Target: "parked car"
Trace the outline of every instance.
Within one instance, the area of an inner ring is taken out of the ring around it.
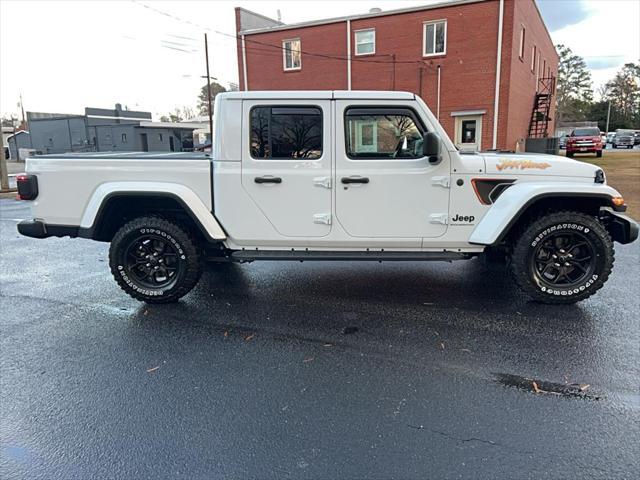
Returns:
[[[635,132],[634,130],[634,145],[636,145],[640,144],[640,131],[636,130]]]
[[[570,158],[574,156],[577,153],[595,153],[597,157],[602,157],[603,144],[598,127],[584,127],[574,129],[567,140],[566,151],[566,156]]]
[[[20,198],[31,202],[31,219],[18,223],[18,232],[31,237],[72,236],[110,242],[109,263],[116,282],[129,296],[150,303],[175,302],[198,283],[203,261],[244,263],[260,260],[411,261],[471,259],[480,255],[508,257],[515,283],[537,301],[556,304],[574,303],[592,295],[602,287],[612,270],[614,258],[613,240],[628,244],[638,237],[638,223],[620,213],[627,209],[619,192],[607,184],[604,172],[597,166],[547,154],[463,153],[458,151],[425,103],[413,93],[376,91],[256,92],[224,92],[215,97],[216,140],[213,153],[137,154],[73,153],[30,158],[18,182]]]
[[[607,136],[605,132],[600,132],[600,134],[602,146],[603,149],[606,149],[607,140]]]
[[[607,143],[613,143],[613,139],[614,139],[616,135],[615,132],[608,132],[607,135]]]
[[[559,138],[559,148],[562,149],[566,149],[567,140],[569,137],[568,133],[567,135],[563,135],[560,137]]]
[[[632,130],[622,129],[618,129],[612,143],[612,147],[617,149],[618,148],[625,148],[629,149],[634,147],[634,133]]]

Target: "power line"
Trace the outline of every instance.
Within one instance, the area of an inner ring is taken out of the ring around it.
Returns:
[[[411,64],[425,66],[431,68],[436,68],[420,60],[393,60],[389,61],[370,59],[349,58],[348,56],[344,56],[325,54],[300,49],[299,52],[304,55],[334,60],[380,64]],[[130,1],[158,14],[172,19],[179,22],[203,29],[210,32],[237,40],[243,39],[241,35],[225,33],[176,16],[148,5],[136,0]],[[277,45],[248,38],[244,35],[245,43],[250,43],[267,47],[276,50],[283,51],[284,49],[281,45]],[[252,47],[252,51],[260,51],[269,52],[272,50],[260,50]],[[393,56],[392,54],[384,56]]]

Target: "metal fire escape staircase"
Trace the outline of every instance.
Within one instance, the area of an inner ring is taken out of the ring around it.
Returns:
[[[529,138],[544,138],[548,137],[548,127],[550,120],[550,114],[553,97],[555,90],[555,77],[539,78],[539,88],[536,94],[529,126]]]

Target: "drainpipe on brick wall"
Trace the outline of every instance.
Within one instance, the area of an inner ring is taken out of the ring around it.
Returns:
[[[245,35],[242,35],[241,39],[242,49],[243,74],[243,78],[244,88],[245,91],[248,91],[247,65],[246,60],[246,58]]]
[[[347,90],[351,90],[351,32],[351,23],[349,19],[346,22],[347,42],[346,40],[347,52]]]
[[[391,90],[394,90],[395,92],[395,88],[396,66],[396,55],[394,54],[391,55],[392,59],[392,86]]]
[[[437,67],[437,98],[436,115],[438,122],[440,118],[440,114],[441,84],[441,67],[439,64]]]
[[[504,0],[500,0],[499,9],[499,16],[498,33],[497,48],[496,69],[495,90],[494,109],[493,128],[492,149],[497,149],[498,116],[499,110],[500,79],[501,69],[502,46],[503,28]]]

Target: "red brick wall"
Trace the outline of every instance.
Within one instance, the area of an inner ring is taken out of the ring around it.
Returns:
[[[532,46],[536,45],[536,50],[540,55],[539,64],[535,64],[538,71],[538,78],[546,77],[548,73],[541,73],[544,63],[551,72],[551,76],[557,76],[558,60],[558,55],[535,5],[532,1],[506,0],[511,18],[510,23],[510,32],[505,31],[505,43],[503,48],[510,57],[510,80],[507,86],[508,98],[501,98],[508,111],[508,117],[503,119],[506,123],[501,128],[502,138],[500,143],[508,149],[515,149],[518,142],[520,150],[525,150],[523,141],[528,135],[528,129],[536,92],[536,73],[531,71]],[[525,29],[524,59],[519,59],[520,32],[523,24]],[[554,121],[549,124],[549,134],[554,135]],[[552,107],[551,118],[554,118],[554,111]]]
[[[493,116],[499,0],[489,0],[484,2],[369,18],[352,20],[352,90],[404,90],[420,94],[435,114],[437,103],[437,65],[441,67],[440,121],[450,136],[454,136],[454,119],[451,112],[469,110],[485,110],[482,126],[482,149],[492,148]],[[346,40],[346,21],[302,28],[246,35],[246,47],[249,90],[316,90],[347,89]],[[554,71],[558,67],[555,52],[532,0],[506,0],[503,40],[498,148],[514,149],[517,136],[525,135],[535,93],[535,77],[512,60],[514,49],[517,63],[517,44],[513,38],[520,33],[513,28],[513,21],[525,23],[527,27],[527,46],[533,38],[543,49],[543,55]],[[422,58],[423,21],[447,19],[446,55]],[[301,71],[283,72],[281,44],[283,39],[301,38],[302,66]],[[365,56],[355,56],[355,30],[376,28],[376,54]],[[239,48],[239,73],[243,89],[242,55]],[[340,58],[323,58],[322,54]]]
[[[376,55],[363,57],[353,55],[352,68],[352,89],[395,90],[405,90],[419,94],[435,114],[437,106],[437,66],[441,65],[440,121],[447,132],[453,139],[454,121],[451,112],[466,110],[486,110],[482,127],[482,148],[490,148],[491,144],[498,16],[498,1],[484,2],[352,21],[352,31],[368,28],[376,28]],[[423,23],[427,21],[447,19],[446,55],[422,58],[423,38]],[[373,62],[390,62],[395,53],[395,85],[393,81],[393,64]],[[422,88],[420,84],[420,74],[422,64]],[[352,45],[355,45],[355,36],[352,32]]]
[[[248,90],[346,90],[347,84],[346,61],[341,59],[346,58],[346,22],[249,35],[245,36],[245,45],[247,65]],[[283,39],[301,38],[302,69],[293,71],[284,71],[282,45]]]

